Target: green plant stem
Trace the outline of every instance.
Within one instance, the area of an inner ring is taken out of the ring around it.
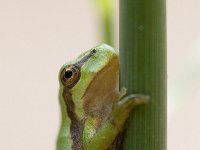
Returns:
[[[166,111],[167,104],[166,103],[166,8],[166,4],[165,0],[120,0],[120,71],[120,85],[128,88],[128,93],[141,93],[149,95],[151,99],[148,105],[142,106],[138,106],[133,112],[128,122],[128,127],[124,141],[124,150],[166,150],[166,122],[167,118]]]

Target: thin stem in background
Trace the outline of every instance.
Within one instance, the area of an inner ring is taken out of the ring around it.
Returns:
[[[114,33],[113,26],[114,28],[113,21],[113,0],[92,0],[92,2],[94,2],[99,10],[100,16],[101,17],[98,17],[100,21],[99,21],[101,29],[102,37],[102,42],[106,43],[112,46],[113,46],[113,40],[114,36],[113,38]]]

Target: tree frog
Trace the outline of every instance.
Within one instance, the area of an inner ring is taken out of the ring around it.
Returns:
[[[59,94],[62,113],[62,120],[57,142],[57,150],[117,150],[121,142],[120,133],[122,133],[125,122],[134,106],[148,102],[149,97],[141,94],[134,94],[126,95],[126,88],[119,89],[119,55],[113,48],[105,44],[102,44],[83,53],[76,59],[65,64],[61,69],[59,74],[60,88]]]

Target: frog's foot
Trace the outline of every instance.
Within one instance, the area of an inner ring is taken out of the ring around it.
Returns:
[[[150,97],[146,95],[140,94],[131,94],[127,96],[125,96],[125,97],[114,104],[113,103],[112,114],[112,119],[116,125],[117,124],[122,125],[125,121],[128,118],[129,114],[134,107],[135,106],[143,104],[145,104],[149,101]]]
[[[119,101],[118,100],[118,105],[122,106],[122,108],[123,106],[125,110],[126,108],[127,107],[132,107],[138,105],[145,104],[149,101],[150,97],[146,95],[142,94],[131,94],[129,95],[124,97],[124,98]]]
[[[127,93],[127,88],[123,87],[120,89],[119,96],[119,100],[123,98]]]

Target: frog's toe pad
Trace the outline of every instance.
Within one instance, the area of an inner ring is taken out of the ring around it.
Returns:
[[[136,105],[145,104],[149,102],[150,98],[148,95],[140,94],[131,94],[125,97],[120,101],[119,102],[120,105],[128,104],[129,105]]]

